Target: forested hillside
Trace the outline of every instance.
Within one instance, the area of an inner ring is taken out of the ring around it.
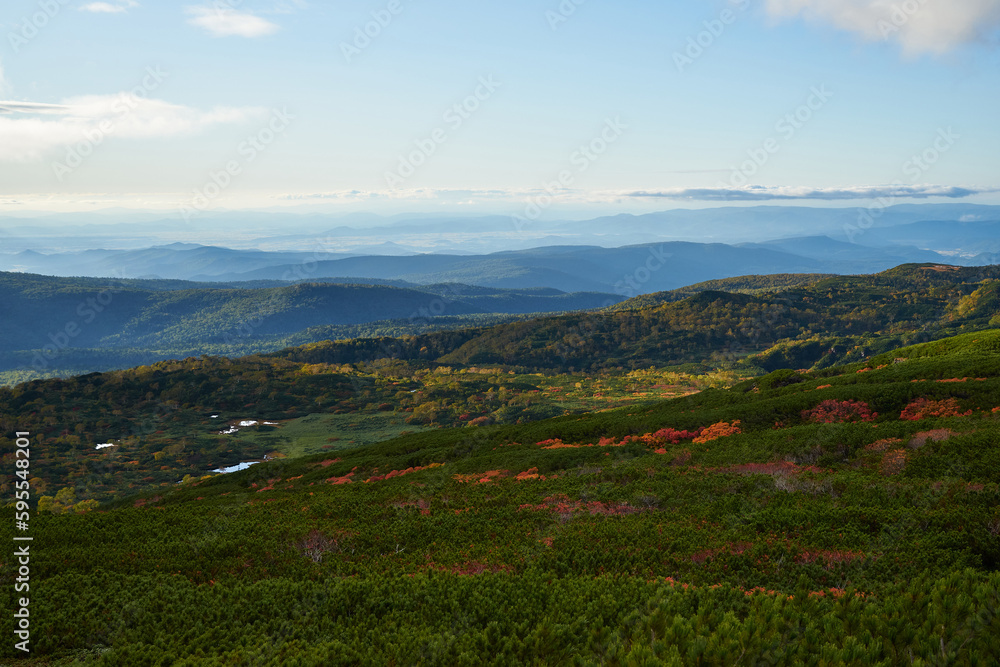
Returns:
[[[875,275],[830,277],[775,293],[748,294],[702,291],[679,302],[665,296],[663,305],[650,305],[656,294],[618,305],[611,312],[571,314],[499,325],[485,329],[430,334],[396,340],[364,340],[319,343],[277,353],[282,358],[304,362],[346,363],[376,356],[431,360],[452,364],[507,364],[535,368],[596,370],[707,363],[728,364],[736,362],[765,371],[784,367],[809,368],[853,361],[908,343],[994,326],[1000,323],[999,266],[959,267],[940,265],[905,265]]]
[[[453,284],[401,287],[387,285],[303,283],[275,287],[245,286],[220,288],[170,281],[64,278],[0,272],[0,370],[19,369],[44,373],[62,370],[104,370],[163,359],[207,353],[237,356],[253,352],[277,350],[292,344],[319,340],[331,335],[345,337],[377,333],[386,328],[385,320],[397,321],[388,328],[395,334],[436,328],[436,317],[463,318],[439,325],[445,327],[497,322],[499,316],[599,308],[618,302],[624,297],[597,293],[567,294],[550,288],[509,290]],[[383,322],[382,328],[366,329],[372,322]],[[115,354],[122,354],[124,363],[115,363]]]
[[[93,294],[94,284],[62,286],[58,279],[4,274],[14,287],[4,301],[8,317],[0,321],[0,335],[7,343],[0,356],[6,384],[38,377],[127,367],[206,354],[232,357],[271,352],[300,363],[356,363],[384,357],[449,364],[502,364],[526,368],[595,371],[706,363],[718,367],[737,363],[752,373],[784,367],[806,368],[853,361],[901,345],[995,325],[997,266],[904,265],[875,275],[851,276],[796,275],[748,276],[697,284],[674,291],[641,296],[613,305],[616,297],[599,294],[565,294],[552,290],[503,290],[447,284],[405,289],[383,285],[301,284],[278,288],[208,290],[111,288],[106,309]],[[530,309],[575,310],[574,314],[532,317]],[[403,318],[372,321],[385,315]]]

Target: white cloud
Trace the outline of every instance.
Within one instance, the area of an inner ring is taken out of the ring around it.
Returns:
[[[117,3],[105,2],[93,2],[79,7],[79,10],[94,13],[125,13],[131,8],[139,6],[139,3],[134,0],[125,0]]]
[[[376,200],[429,200],[441,202],[517,202],[542,197],[564,204],[617,204],[644,199],[659,199],[685,201],[745,202],[791,200],[873,200],[881,198],[904,199],[925,199],[933,197],[956,199],[991,193],[1000,192],[1000,188],[984,188],[931,185],[868,185],[838,188],[816,188],[793,186],[753,186],[741,188],[672,188],[650,191],[597,190],[565,189],[553,192],[537,188],[515,189],[447,189],[427,188],[382,190],[349,190],[277,195],[276,199],[291,201],[330,200],[345,202],[360,202]]]
[[[923,199],[931,197],[961,198],[1000,191],[995,188],[986,189],[936,185],[868,185],[842,188],[814,188],[794,186],[752,186],[741,188],[676,188],[653,191],[628,192],[625,196],[633,198],[656,198],[703,201],[757,201],[780,200],[846,200],[888,198],[904,198]]]
[[[59,114],[65,114],[69,109],[67,106],[50,104],[12,101],[0,101],[0,113],[4,114],[11,113]]]
[[[836,27],[858,33],[868,40],[897,41],[908,56],[927,52],[942,54],[964,44],[987,40],[1000,28],[1000,0],[853,0],[767,0],[767,11],[775,17],[792,17],[801,14],[810,18],[831,23]]]
[[[116,95],[86,96],[64,100],[60,105],[0,101],[0,160],[14,162],[41,160],[58,150],[89,141],[94,144],[93,137],[114,137],[135,139],[168,137],[194,133],[212,125],[245,122],[266,117],[267,109],[218,107],[205,111],[153,99],[145,99],[126,93]]]
[[[185,12],[191,16],[187,22],[206,30],[214,37],[239,36],[250,38],[265,36],[273,33],[280,29],[278,25],[250,13],[236,10],[230,7],[190,6],[185,8]]]

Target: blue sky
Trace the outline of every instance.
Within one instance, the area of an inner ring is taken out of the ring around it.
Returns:
[[[752,202],[854,205],[892,194],[893,201],[955,201],[1000,203],[1000,132],[997,125],[1000,0],[779,0],[672,3],[591,0],[480,2],[214,0],[210,2],[6,0],[0,22],[0,214],[28,210],[87,210],[104,207],[161,208],[170,211],[310,205],[331,210],[505,212],[536,204],[545,215],[567,210],[633,211]]]

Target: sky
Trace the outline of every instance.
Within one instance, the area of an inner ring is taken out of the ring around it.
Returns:
[[[312,207],[324,210],[508,213],[536,217],[571,210],[635,212],[726,204],[865,205],[875,201],[1000,203],[1000,127],[996,121],[1000,83],[1000,0],[721,0],[673,3],[634,0],[374,1],[216,0],[207,3],[140,0],[5,0],[0,11],[0,216],[27,211],[86,211],[110,207],[160,209],[188,218],[209,209]]]

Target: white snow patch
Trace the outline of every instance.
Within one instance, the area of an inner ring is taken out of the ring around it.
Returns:
[[[260,463],[257,461],[252,461],[248,462],[243,462],[236,464],[232,466],[221,468],[213,470],[211,472],[224,474],[244,470],[257,463]]]

